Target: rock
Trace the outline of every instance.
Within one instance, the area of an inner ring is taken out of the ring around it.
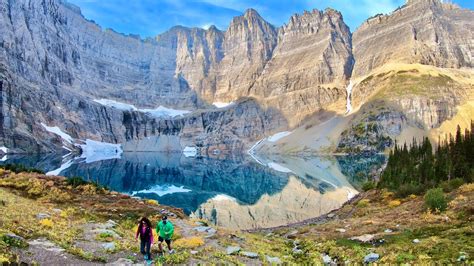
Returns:
[[[211,227],[205,226],[197,226],[199,227],[195,227],[192,229],[198,232],[208,232],[209,229],[210,231]]]
[[[412,242],[416,244],[421,242],[420,241],[419,239],[418,239],[414,239]]]
[[[51,217],[49,214],[43,213],[38,213],[36,216],[37,219],[40,220],[47,219]]]
[[[322,259],[324,264],[329,265],[331,265],[333,262],[332,258],[327,254],[323,254],[325,255],[322,255]]]
[[[62,211],[63,210],[55,208],[51,210],[54,212],[60,214]]]
[[[376,261],[380,258],[379,254],[373,253],[371,253],[367,255],[364,258],[364,263],[371,263]]]
[[[459,252],[460,255],[457,260],[459,262],[463,262],[467,260],[467,254],[464,252]]]
[[[239,253],[239,252],[241,249],[241,247],[239,246],[230,246],[226,248],[226,251],[227,255],[233,255]]]
[[[190,253],[190,254],[195,255],[199,253],[199,252],[195,250],[191,250]]]
[[[394,231],[390,229],[387,229],[383,232],[386,233],[391,233]]]
[[[135,265],[135,264],[132,260],[124,258],[119,258],[119,259],[113,262],[109,263],[105,264],[107,265],[120,266],[128,266]]]
[[[291,239],[295,238],[298,233],[298,230],[294,230],[290,232],[285,236],[290,239]]]
[[[332,218],[336,215],[334,213],[330,213],[326,216],[329,218]]]
[[[28,242],[29,245],[44,249],[55,253],[61,253],[65,250],[59,247],[55,244],[50,241],[43,238],[39,239],[36,239]]]
[[[276,257],[272,257],[267,255],[266,257],[266,261],[267,260],[269,264],[282,264],[282,260],[281,262],[280,258]]]
[[[103,249],[108,250],[114,250],[115,248],[115,243],[113,242],[107,242],[109,243],[104,243],[101,245]]]
[[[205,226],[207,225],[203,222],[201,221],[197,221],[196,220],[195,225],[201,226]]]
[[[342,233],[346,232],[346,229],[345,229],[340,228],[336,229],[336,231]]]
[[[292,253],[295,254],[299,254],[303,253],[303,251],[297,247],[295,247],[292,249]]]
[[[366,234],[359,236],[355,237],[351,237],[350,240],[361,241],[359,242],[367,243],[372,241],[375,237],[375,235],[371,234]]]
[[[244,251],[240,253],[242,255],[249,258],[257,258],[260,256],[257,253],[253,252]]]
[[[117,239],[121,239],[121,238],[115,231],[101,227],[102,228],[98,228],[91,230],[91,232],[97,235],[103,234],[107,234]]]

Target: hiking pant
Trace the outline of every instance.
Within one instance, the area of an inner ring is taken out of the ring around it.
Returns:
[[[148,257],[148,259],[151,259],[151,242],[148,240],[141,240],[140,245],[140,250],[141,254],[149,256]]]

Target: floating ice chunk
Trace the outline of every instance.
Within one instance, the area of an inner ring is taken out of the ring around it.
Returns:
[[[183,155],[186,157],[195,157],[197,154],[197,149],[196,147],[192,147],[186,146],[183,150]]]
[[[213,105],[218,108],[224,108],[230,106],[234,104],[234,102],[214,102]]]
[[[70,160],[65,163],[64,163],[58,168],[54,170],[47,172],[46,175],[56,175],[56,176],[60,174],[63,171],[68,168],[73,164],[73,160]]]
[[[291,134],[293,132],[286,131],[282,131],[284,132],[280,132],[273,135],[269,137],[268,136],[268,141],[271,142],[275,142]]]
[[[59,136],[65,141],[71,144],[73,143],[73,138],[68,134],[64,132],[58,127],[57,126],[51,127],[48,126],[43,123],[40,124],[48,131]]]
[[[184,186],[176,187],[178,186],[172,185],[156,185],[152,187],[147,189],[132,192],[132,195],[141,194],[145,194],[152,193],[157,195],[161,197],[168,194],[180,193],[184,193],[191,192],[192,190],[184,188]]]
[[[3,146],[1,148],[0,146],[0,151],[2,151],[4,153],[8,153],[9,149],[7,147]]]
[[[87,139],[85,144],[81,145],[82,151],[81,158],[85,158],[85,163],[90,163],[103,160],[113,159],[117,159],[121,158],[122,151],[121,144],[116,144],[108,143]]]
[[[285,173],[289,173],[293,172],[293,171],[279,164],[274,162],[269,162],[267,166],[276,171]]]

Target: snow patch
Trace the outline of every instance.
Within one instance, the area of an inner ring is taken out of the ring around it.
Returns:
[[[218,108],[224,108],[230,106],[234,104],[234,102],[214,102],[213,105]]]
[[[57,176],[58,175],[64,170],[68,168],[73,164],[73,160],[70,160],[65,163],[64,163],[58,168],[54,170],[47,172],[46,175],[53,175]]]
[[[274,162],[271,162],[267,164],[268,167],[276,171],[286,173],[292,173],[293,171],[279,164]]]
[[[94,99],[94,101],[105,106],[112,107],[124,111],[137,111],[147,113],[155,117],[174,117],[181,116],[185,114],[192,112],[188,110],[183,110],[173,109],[162,106],[160,106],[154,109],[140,109],[131,104],[124,103],[113,100],[107,99]]]
[[[191,111],[187,110],[180,110],[168,108],[161,106],[157,107],[159,108],[153,109],[138,109],[138,111],[144,112],[156,117],[173,117],[182,116],[186,114],[191,113]]]
[[[120,110],[127,111],[134,111],[138,109],[133,105],[125,103],[119,102],[113,100],[105,99],[94,99],[93,101],[103,105],[106,106],[112,107]]]
[[[212,198],[211,197],[211,201],[229,201],[236,202],[236,199],[230,196],[223,194],[219,194],[217,195]]]
[[[353,82],[351,80],[350,82],[346,89],[347,98],[346,99],[346,114],[350,114],[348,113],[352,112],[352,106],[351,102],[353,86]]]
[[[271,142],[275,142],[291,134],[293,132],[287,131],[282,131],[284,132],[280,132],[273,135],[269,137],[268,136],[268,141]]]
[[[64,132],[58,127],[57,126],[51,127],[48,126],[43,123],[40,124],[48,131],[59,136],[65,141],[71,144],[73,143],[73,138],[68,134]]]
[[[186,157],[195,157],[197,154],[197,149],[196,147],[192,147],[186,146],[183,150],[183,155]]]
[[[4,162],[4,161],[8,160],[8,156],[6,155],[4,155],[0,160],[0,161]]]
[[[156,185],[152,187],[151,188],[132,192],[132,195],[152,193],[157,195],[161,197],[168,194],[181,193],[185,193],[193,191],[189,189],[186,189],[182,186],[178,187],[174,185]]]
[[[2,146],[1,148],[0,146],[0,151],[2,151],[4,153],[8,153],[9,149],[4,146]]]
[[[121,158],[122,151],[121,144],[115,144],[96,141],[87,139],[85,144],[81,145],[82,153],[80,158],[85,158],[85,163],[90,163],[103,160],[113,159],[117,159]]]

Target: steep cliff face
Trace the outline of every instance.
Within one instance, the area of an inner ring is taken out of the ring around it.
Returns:
[[[466,67],[471,69],[474,65],[473,45],[474,35],[474,14],[473,10],[461,9],[455,5],[442,3],[438,0],[413,0],[388,15],[379,15],[369,19],[354,32],[353,41],[355,63],[353,76],[363,76],[369,74],[371,70],[388,63],[418,63],[442,67],[455,68]]]
[[[223,100],[234,100],[239,97],[247,95],[255,80],[261,73],[267,61],[271,58],[273,50],[277,42],[277,32],[275,28],[267,22],[253,9],[248,9],[245,14],[234,18],[230,24],[225,34],[223,47],[224,51],[224,56],[219,66],[219,72],[217,76],[216,98]]]
[[[280,28],[278,36],[278,42],[271,59],[266,65],[262,73],[251,90],[251,94],[264,99],[270,105],[276,107],[295,121],[299,121],[306,116],[339,100],[345,98],[345,85],[350,77],[353,63],[350,31],[339,12],[329,9],[324,12],[316,10],[292,16],[287,24]]]

